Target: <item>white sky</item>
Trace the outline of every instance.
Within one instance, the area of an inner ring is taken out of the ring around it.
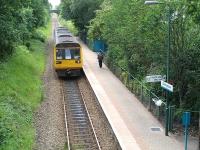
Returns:
[[[60,3],[60,0],[48,0],[50,4],[51,3],[53,7],[54,9],[56,5],[57,7]]]

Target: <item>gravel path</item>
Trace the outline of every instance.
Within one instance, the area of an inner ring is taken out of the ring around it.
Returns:
[[[48,45],[47,48],[48,58],[46,64],[46,69],[44,73],[43,80],[44,88],[44,97],[43,101],[41,105],[35,114],[35,118],[36,138],[36,145],[35,150],[63,150],[66,144],[66,134],[63,110],[63,104],[61,90],[60,82],[55,73],[52,66],[53,56],[52,49],[53,45],[52,44],[52,40],[50,40]]]

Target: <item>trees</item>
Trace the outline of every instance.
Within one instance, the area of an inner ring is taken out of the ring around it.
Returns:
[[[102,0],[63,0],[61,4],[61,10],[62,8],[61,14],[64,18],[65,19],[72,19],[77,27],[78,27],[79,31],[86,29],[86,26],[89,25],[89,21],[93,18],[95,17],[95,10],[97,10],[98,9],[100,4],[101,4]]]
[[[127,0],[125,5],[123,0],[104,0],[100,8],[97,12],[96,17],[91,22],[89,29],[89,37],[94,39],[97,38],[102,38],[108,43],[108,56],[111,61],[123,65],[133,74],[137,77],[143,79],[148,74],[166,74],[167,32],[167,11],[164,5],[145,6],[143,1],[135,0]],[[198,99],[200,89],[200,72],[198,67],[200,62],[198,58],[200,54],[200,35],[198,18],[199,16],[199,2],[195,1],[191,2],[186,0],[181,2],[174,1],[171,1],[171,7],[172,11],[171,18],[172,25],[171,28],[172,32],[171,37],[170,68],[170,82],[174,85],[175,89],[171,98],[171,102],[175,104],[181,108],[197,110],[200,108],[200,103]]]
[[[30,38],[31,34],[36,27],[42,26],[46,23],[48,16],[48,14],[49,4],[47,0],[17,0],[15,1],[9,0],[7,1],[2,1],[0,7],[0,59],[3,60],[6,56],[11,55],[14,49],[14,45],[21,42],[24,42],[24,40]]]
[[[62,0],[62,16],[66,19],[72,19],[78,27],[80,31],[87,30],[86,26],[88,26],[88,37],[92,39],[102,39],[106,41],[108,45],[108,56],[110,61],[125,66],[132,74],[141,79],[148,74],[166,74],[167,40],[168,29],[167,18],[167,7],[164,5],[160,5],[148,6],[144,5],[144,1],[134,0],[127,0],[125,3],[124,0],[103,0],[105,1],[98,0],[94,1],[90,0]],[[200,102],[198,101],[200,84],[199,80],[200,72],[198,67],[200,62],[197,56],[200,55],[200,47],[199,16],[199,11],[200,9],[198,0],[191,1],[187,0],[181,1],[172,0],[170,3],[170,8],[172,9],[171,18],[171,27],[172,35],[171,33],[170,70],[169,75],[170,83],[174,84],[175,90],[171,98],[171,102],[182,108],[198,110],[200,106]],[[96,17],[94,11],[94,10],[96,10]]]

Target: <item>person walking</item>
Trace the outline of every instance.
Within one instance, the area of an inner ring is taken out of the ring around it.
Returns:
[[[104,58],[103,53],[104,52],[99,52],[97,57],[100,69],[101,67],[102,69],[103,56]]]

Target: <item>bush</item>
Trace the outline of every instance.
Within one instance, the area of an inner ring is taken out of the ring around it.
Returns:
[[[34,39],[40,40],[40,41],[44,43],[46,38],[46,36],[41,30],[37,30],[33,32],[32,37]]]
[[[26,42],[26,44],[25,44],[28,49],[30,50],[30,46],[31,46],[30,42]]]
[[[62,25],[62,26],[66,27],[69,31],[75,35],[79,34],[78,33],[78,30],[75,26],[73,22],[71,20],[65,21],[64,19],[60,18],[59,19],[59,20]]]
[[[5,150],[20,149],[27,150],[32,149],[34,143],[34,139],[35,135],[32,120],[33,122],[33,115],[34,111],[41,101],[41,82],[40,78],[44,68],[44,44],[38,40],[34,40],[29,42],[33,51],[30,52],[25,46],[18,46],[12,56],[8,58],[7,62],[0,63],[0,125],[0,150]]]

